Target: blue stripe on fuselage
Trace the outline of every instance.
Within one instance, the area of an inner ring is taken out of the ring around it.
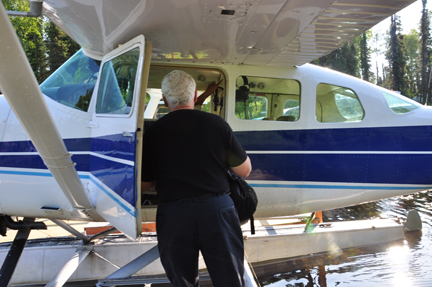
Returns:
[[[333,129],[288,130],[264,131],[250,131],[236,132],[235,134],[246,150],[257,150],[276,151],[280,150],[293,151],[342,151],[383,151],[432,151],[432,126],[406,126],[404,127],[355,128]]]
[[[254,169],[251,178],[259,180],[326,182],[378,183],[399,184],[432,184],[432,155],[427,153],[432,151],[432,126],[417,126],[411,127],[364,128],[330,129],[269,131],[252,131],[236,132],[236,135],[246,150],[255,151],[250,156]],[[129,200],[137,200],[130,198],[131,186],[122,184],[132,176],[133,167],[108,160],[96,159],[87,155],[76,155],[72,158],[77,164],[77,171],[88,171],[108,182],[108,186]],[[71,153],[75,151],[90,151],[116,158],[134,161],[132,148],[134,144],[128,143],[129,139],[119,135],[92,139],[71,139],[65,140],[67,146]],[[33,155],[14,157],[0,156],[0,167],[33,168],[46,169],[39,156]],[[30,141],[24,142],[0,143],[0,152],[35,152],[34,148]],[[109,169],[113,166],[112,175],[116,178],[116,182],[111,184]],[[391,151],[395,153],[379,155],[379,151]],[[407,154],[412,151],[417,152],[425,151],[424,154]],[[295,151],[299,153],[277,153],[279,151]],[[334,153],[320,154],[319,151],[335,151]],[[270,150],[275,154],[264,154]],[[311,150],[315,153],[306,153]],[[350,151],[349,155],[343,152]],[[123,178],[120,173],[125,173]]]
[[[76,164],[77,171],[82,172],[90,172],[108,187],[133,206],[136,206],[136,197],[134,193],[133,178],[134,166],[116,161],[116,159],[134,162],[135,158],[134,153],[135,144],[134,137],[125,137],[122,135],[111,135],[92,139],[88,138],[66,139],[64,141],[67,148],[73,155],[72,159]],[[0,142],[0,167],[35,169],[47,170],[42,158],[37,154],[24,154],[27,153],[35,153],[36,151],[31,141],[22,141],[18,142]],[[112,158],[113,160],[98,157],[90,154],[90,152]],[[80,154],[74,154],[74,152],[80,152]],[[10,155],[7,153],[16,153]]]
[[[235,134],[246,150],[254,151],[250,156],[253,166],[252,178],[259,180],[299,181],[326,182],[380,183],[413,184],[432,184],[432,155],[427,153],[432,151],[432,126],[417,126],[415,127],[365,128],[268,131],[252,131],[236,132]],[[394,154],[384,154],[374,153],[378,151],[394,151]],[[319,154],[319,151],[337,151],[337,153],[327,154]],[[424,151],[426,154],[407,154],[411,151]],[[300,153],[290,154],[283,151],[297,151]],[[344,155],[344,150],[352,152]],[[274,154],[267,154],[268,151],[274,151]],[[307,151],[314,151],[313,155]],[[362,152],[355,155],[355,151]]]

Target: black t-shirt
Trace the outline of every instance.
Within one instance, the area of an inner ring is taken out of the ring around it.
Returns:
[[[153,124],[144,134],[143,148],[142,181],[149,182],[156,180],[156,189],[160,199],[167,201],[196,197],[208,194],[221,194],[229,191],[229,185],[227,179],[227,169],[241,164],[246,160],[247,156],[243,148],[236,138],[230,126],[219,116],[195,110],[186,109],[171,112]]]

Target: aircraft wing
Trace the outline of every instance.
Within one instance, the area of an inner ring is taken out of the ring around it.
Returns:
[[[112,0],[44,0],[44,13],[83,47],[87,55],[98,58],[141,33],[153,44],[153,61],[161,60],[165,61],[188,62],[245,64],[277,66],[298,65],[309,62],[329,53],[391,15],[414,2],[413,0],[346,0],[342,1],[326,0],[239,0],[229,1],[209,0],[205,1],[185,0],[166,1],[150,0],[120,1]]]

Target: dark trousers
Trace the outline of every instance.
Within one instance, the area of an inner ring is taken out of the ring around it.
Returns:
[[[236,287],[245,285],[244,268],[244,250],[242,233],[236,210],[230,197],[226,194],[221,196],[212,196],[195,199],[188,199],[162,203],[158,207],[156,225],[157,225],[158,245],[161,261],[169,279],[175,287],[186,286],[199,286],[198,269],[198,253],[200,249],[202,253],[214,287]]]

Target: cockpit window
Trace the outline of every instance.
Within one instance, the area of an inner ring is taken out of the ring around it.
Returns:
[[[387,91],[383,89],[381,91],[386,99],[387,103],[394,113],[398,114],[403,114],[419,108],[419,104],[393,92]]]
[[[289,79],[267,78],[244,76],[239,76],[237,80],[236,100],[235,111],[236,117],[240,119],[249,120],[279,121],[294,122],[298,120],[300,116],[300,85],[298,81]]]
[[[66,62],[40,85],[41,90],[45,95],[58,102],[67,106],[83,111],[87,111],[98,76],[100,64],[101,62],[92,59],[84,55],[84,53],[80,50]]]

